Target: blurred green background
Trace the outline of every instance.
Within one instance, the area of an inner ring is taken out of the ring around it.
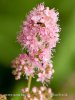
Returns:
[[[62,31],[61,29],[60,36],[60,42],[57,46],[56,48],[56,52],[54,52],[53,61],[55,72],[55,73],[51,82],[49,85],[52,89],[55,94],[60,93],[60,94],[63,93],[63,94],[67,93],[68,95],[67,97],[63,96],[54,96],[54,100],[75,100],[75,0],[0,0],[0,93],[6,94],[13,93],[20,93],[20,89],[25,86],[27,81],[24,78],[18,81],[15,80],[13,75],[10,73],[12,72],[11,65],[11,61],[20,53],[22,53],[21,47],[19,45],[16,41],[16,36],[18,32],[19,34],[20,27],[24,19],[26,14],[34,7],[39,3],[41,2],[45,2],[45,5],[50,7],[51,8],[55,8],[59,11],[60,15],[60,17],[59,15],[60,21],[59,21]],[[11,97],[9,95],[8,100],[21,100],[21,97],[17,96]],[[33,85],[40,85],[35,83],[35,80],[33,80]]]

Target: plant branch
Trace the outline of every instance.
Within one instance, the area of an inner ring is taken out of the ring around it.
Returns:
[[[29,76],[28,83],[28,88],[30,92],[31,83],[32,79],[32,76]]]

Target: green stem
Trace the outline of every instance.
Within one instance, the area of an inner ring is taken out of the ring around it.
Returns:
[[[30,92],[31,81],[32,79],[32,76],[29,76],[28,83],[28,88]]]

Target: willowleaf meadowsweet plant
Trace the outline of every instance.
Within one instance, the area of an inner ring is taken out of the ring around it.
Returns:
[[[53,50],[56,46],[56,44],[59,40],[59,36],[60,28],[57,22],[58,22],[58,17],[59,13],[53,8],[54,9],[49,9],[49,7],[45,7],[43,3],[41,3],[35,8],[33,8],[33,10],[29,12],[28,16],[27,17],[25,22],[24,20],[21,30],[19,35],[18,33],[17,40],[20,45],[21,45],[22,49],[25,49],[26,51],[25,53],[21,54],[18,55],[12,62],[12,66],[14,70],[12,71],[13,75],[15,75],[15,79],[17,80],[21,78],[21,76],[25,76],[28,81],[28,87],[24,88],[20,91],[26,95],[23,98],[23,100],[50,100],[51,96],[52,98],[52,93],[50,88],[48,88],[46,84],[48,84],[50,81],[54,72],[52,61],[51,59],[52,57]],[[36,82],[40,82],[45,86],[38,87],[38,88],[34,86],[32,89],[30,88],[31,84],[32,78],[35,78],[36,76]]]

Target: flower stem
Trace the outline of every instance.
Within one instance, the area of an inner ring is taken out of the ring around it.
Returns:
[[[31,81],[32,79],[32,76],[29,76],[28,83],[28,88],[30,92]]]

